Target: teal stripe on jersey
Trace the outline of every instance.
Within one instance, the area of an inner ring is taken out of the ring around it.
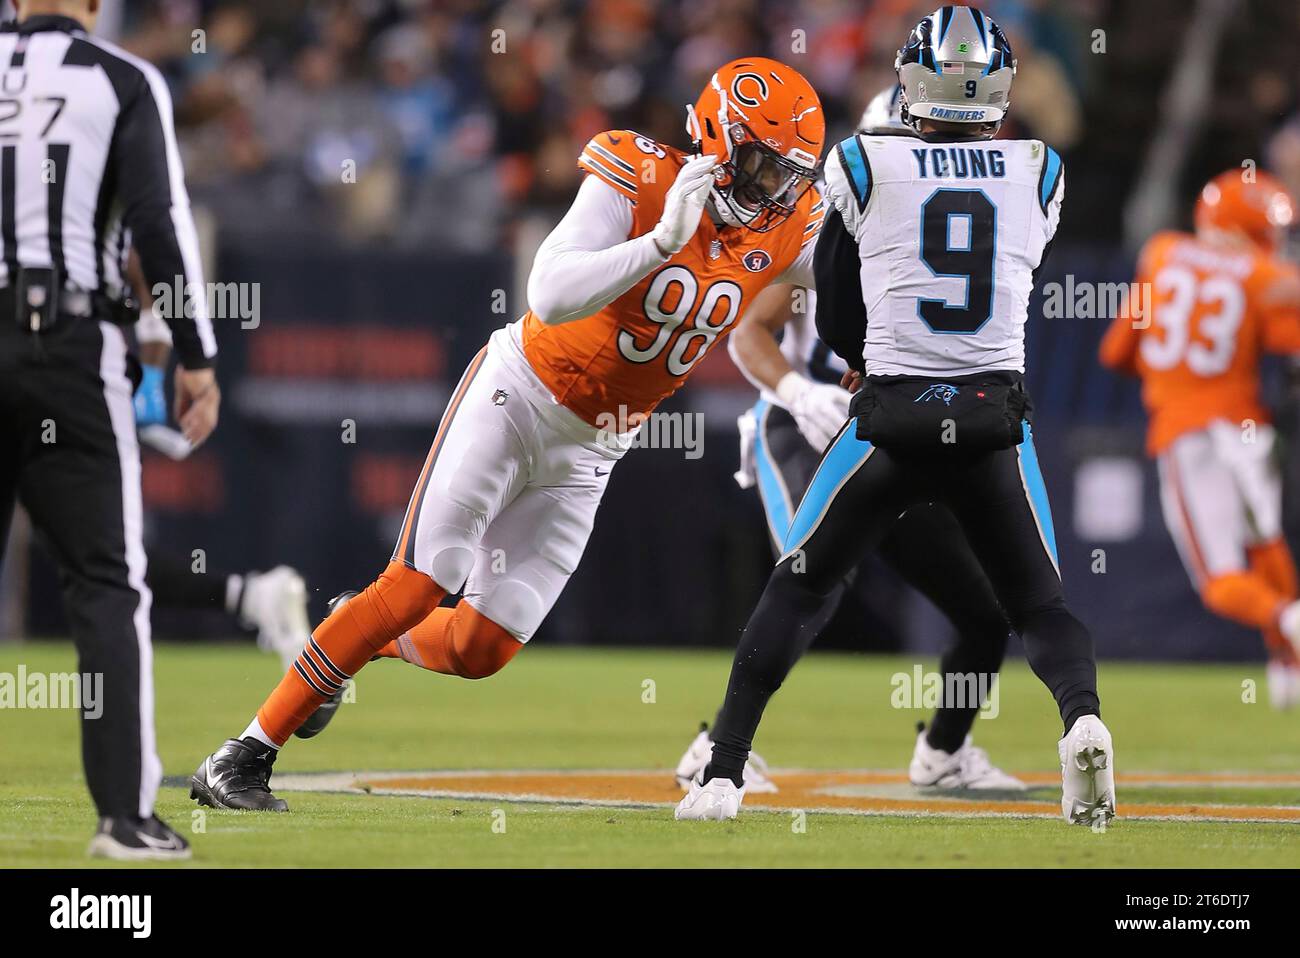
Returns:
[[[860,141],[854,136],[841,141],[838,148],[844,170],[856,197],[859,210],[864,210],[871,192],[871,180],[869,168]]]
[[[1050,200],[1056,191],[1062,167],[1062,163],[1059,154],[1049,146],[1044,164],[1043,174],[1040,179],[1040,206],[1046,211]]]

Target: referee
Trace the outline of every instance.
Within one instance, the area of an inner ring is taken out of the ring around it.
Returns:
[[[82,719],[82,758],[88,787],[100,819],[89,854],[113,858],[188,858],[189,844],[153,813],[162,768],[155,745],[149,593],[142,539],[141,470],[132,403],[140,366],[128,349],[124,328],[137,318],[123,274],[128,253],[134,246],[149,285],[185,289],[188,296],[167,319],[180,363],[174,377],[175,415],[182,431],[197,446],[216,426],[220,397],[212,369],[217,347],[207,312],[197,241],[173,129],[172,106],[165,82],[156,68],[91,35],[100,0],[19,0],[18,20],[0,27],[0,546],[5,542],[15,500],[20,500],[56,556],[82,673],[102,675],[102,716]]]

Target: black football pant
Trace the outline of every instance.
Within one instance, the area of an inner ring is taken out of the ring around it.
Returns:
[[[768,698],[780,687],[802,648],[800,636],[806,624],[816,618],[828,593],[845,574],[884,539],[899,514],[921,503],[934,502],[948,507],[960,525],[1011,624],[1022,639],[1030,666],[1053,693],[1067,730],[1081,714],[1099,714],[1094,653],[1090,635],[1064,604],[1050,510],[1028,424],[1020,447],[973,455],[956,451],[924,455],[892,453],[856,438],[852,419],[827,450],[792,521],[784,556],[774,570],[737,648],[723,709],[712,735],[715,744],[710,775],[725,775],[738,781]],[[937,554],[943,543],[930,541]]]
[[[957,639],[939,661],[944,676],[995,676],[1001,669],[1010,629],[989,581],[953,515],[945,506],[922,502],[910,508],[886,530],[877,551],[884,564],[933,603],[957,629]],[[793,511],[817,470],[822,456],[806,440],[789,412],[762,399],[754,409],[757,420],[754,455],[758,484],[775,552],[779,558],[794,518]],[[951,700],[944,696],[926,735],[931,746],[951,753],[962,746],[983,703]],[[835,614],[854,573],[854,565],[845,576],[837,579],[823,599],[817,613],[796,633],[791,668]],[[945,678],[944,689],[956,687]]]
[[[81,673],[102,676],[102,714],[93,719],[82,710],[82,755],[87,784],[101,816],[150,816],[162,772],[154,741],[150,602],[143,545],[140,464],[132,402],[136,374],[120,327],[88,319],[66,319],[37,337],[19,329],[10,315],[0,315],[0,550],[6,541],[15,500],[20,501],[57,561]]]

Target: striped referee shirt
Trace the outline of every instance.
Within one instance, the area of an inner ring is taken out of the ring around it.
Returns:
[[[128,250],[136,249],[149,287],[163,286],[185,290],[185,307],[164,318],[171,328],[174,347],[183,366],[190,369],[211,366],[217,351],[207,304],[199,248],[174,131],[172,104],[166,82],[154,66],[92,35],[73,18],[41,15],[0,26],[0,286],[10,285],[18,268],[56,268],[67,283],[117,297],[127,291],[124,273]]]

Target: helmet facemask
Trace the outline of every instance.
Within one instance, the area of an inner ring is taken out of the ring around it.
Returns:
[[[722,170],[721,183],[713,188],[713,200],[716,213],[727,225],[740,226],[761,233],[773,229],[794,213],[800,199],[813,182],[815,171],[784,157],[752,136],[747,129],[737,126],[732,128],[747,134],[743,141],[733,147],[730,158],[718,168]]]

